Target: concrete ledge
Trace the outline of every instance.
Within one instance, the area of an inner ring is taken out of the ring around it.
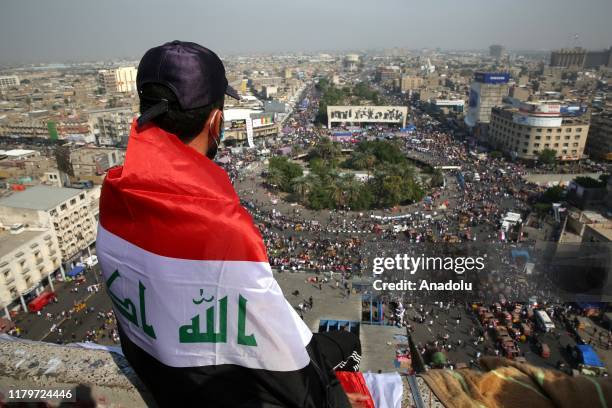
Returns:
[[[100,407],[140,407],[155,406],[148,392],[136,375],[125,358],[118,354],[107,351],[32,342],[0,341],[0,392],[1,390],[0,402],[6,402],[8,389],[47,389],[51,388],[72,389],[79,400]],[[51,406],[58,406],[60,401],[51,401]]]
[[[103,350],[94,350],[80,347],[56,345],[49,343],[26,341],[10,341],[0,338],[0,406],[7,402],[8,390],[39,389],[71,389],[82,406],[104,408],[121,408],[156,407],[154,401],[125,358],[119,354]],[[424,407],[443,407],[421,378],[417,377],[416,380]],[[402,376],[403,390],[402,407],[412,407],[416,406],[412,391],[405,376]],[[50,407],[60,406],[61,401],[48,400]]]

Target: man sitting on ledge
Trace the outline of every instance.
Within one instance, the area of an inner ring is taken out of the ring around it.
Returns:
[[[357,371],[360,359],[359,339],[351,333],[312,334],[286,300],[271,271],[263,241],[250,216],[242,207],[226,173],[212,161],[223,136],[223,107],[225,94],[239,99],[237,92],[228,85],[223,64],[215,53],[195,43],[174,41],[148,50],[138,66],[137,83],[141,115],[132,126],[124,166],[109,170],[102,189],[97,251],[107,289],[117,316],[122,348],[127,359],[161,406],[244,407],[346,407],[359,404],[364,396],[345,394],[333,372],[334,367]]]

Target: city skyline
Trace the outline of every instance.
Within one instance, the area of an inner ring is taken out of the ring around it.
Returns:
[[[256,3],[244,3],[234,0],[215,3],[186,0],[177,4],[158,1],[123,3],[117,0],[76,5],[68,0],[49,2],[29,0],[5,4],[0,20],[0,36],[11,39],[0,44],[3,64],[102,60],[121,58],[139,59],[148,48],[175,39],[194,41],[207,46],[223,55],[403,48],[407,49],[486,50],[490,44],[503,44],[507,50],[547,50],[577,46],[592,49],[608,48],[612,43],[612,27],[607,24],[607,16],[612,15],[612,3],[604,0],[589,0],[589,8],[578,2],[545,0],[540,2],[514,1],[510,7],[481,0],[473,0],[466,4],[457,4],[449,0],[443,0],[432,4],[395,0],[386,0],[384,4],[361,1],[355,2],[341,0],[331,3],[318,0],[306,3],[284,4],[274,0],[266,0]]]

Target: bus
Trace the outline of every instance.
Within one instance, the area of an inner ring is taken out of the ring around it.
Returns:
[[[35,313],[43,309],[45,306],[56,298],[55,292],[42,292],[28,304],[28,308],[31,313]]]
[[[536,312],[535,310],[535,315],[537,323],[541,330],[545,331],[543,332],[548,332],[556,328],[554,324],[546,312],[542,310],[537,310]]]

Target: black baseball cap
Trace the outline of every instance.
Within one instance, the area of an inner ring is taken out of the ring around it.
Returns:
[[[136,81],[138,93],[142,99],[142,89],[144,85],[153,83],[163,85],[171,89],[176,96],[181,109],[187,110],[205,106],[221,99],[226,94],[236,99],[240,99],[238,92],[228,84],[223,63],[219,57],[212,51],[196,43],[176,40],[150,49],[145,54],[139,63]],[[142,126],[154,118],[168,111],[168,101],[164,99],[153,101],[155,104],[142,114],[138,119],[138,126]]]

